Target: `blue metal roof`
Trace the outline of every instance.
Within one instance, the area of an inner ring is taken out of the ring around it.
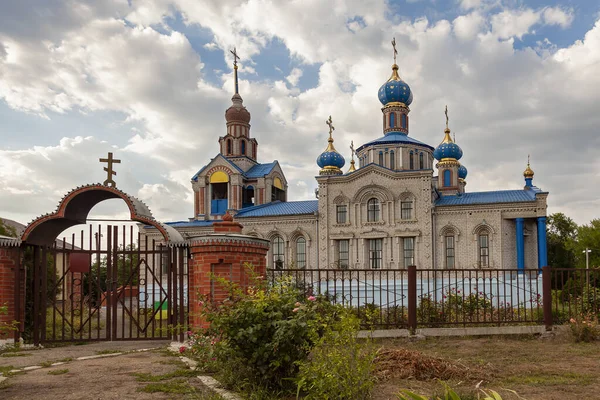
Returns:
[[[503,191],[474,192],[458,195],[445,195],[438,199],[435,203],[436,206],[450,206],[461,205],[484,204],[504,203],[527,202],[534,202],[536,193],[542,193],[538,190],[505,190]]]
[[[230,160],[222,155],[223,154],[219,154],[214,158],[212,159],[195,174],[192,178],[193,181],[197,181],[198,176],[202,173],[205,168],[209,166],[212,161],[218,157],[221,157],[229,163],[232,167],[238,171],[243,174],[244,172],[242,169]]]
[[[182,221],[168,222],[164,224],[171,226],[175,228],[190,227],[205,227],[212,226],[214,221],[208,220],[196,220],[192,221]]]
[[[263,177],[271,172],[275,165],[276,165],[277,161],[274,161],[270,163],[260,164],[255,165],[248,170],[244,175],[245,177],[250,179]]]
[[[314,214],[318,209],[318,200],[309,200],[307,201],[303,201],[283,202],[277,201],[261,205],[245,208],[239,211],[235,216],[235,218],[255,217],[272,216]]]
[[[373,145],[382,144],[395,144],[399,143],[417,145],[425,147],[434,150],[434,147],[414,139],[406,134],[401,132],[390,132],[382,137],[367,143],[359,147],[356,151],[359,151],[366,147]]]

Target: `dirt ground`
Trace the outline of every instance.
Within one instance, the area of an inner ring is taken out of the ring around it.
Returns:
[[[118,351],[130,351],[136,348],[156,347],[156,343],[146,342],[135,345],[128,343],[118,344],[106,343],[0,354],[0,371],[4,372],[11,367],[20,367],[38,364],[42,364],[45,368],[9,375],[7,380],[0,383],[0,398],[4,400],[15,399],[73,400],[88,399],[98,400],[119,399],[188,399],[215,400],[221,398],[209,391],[177,357],[165,349],[141,352],[132,352],[121,355],[78,361],[77,357],[112,353]],[[64,361],[62,365],[48,367],[49,363]]]
[[[377,343],[388,349],[407,349],[422,352],[424,356],[433,356],[468,368],[472,371],[467,375],[448,380],[449,385],[465,398],[476,398],[477,389],[474,387],[481,381],[480,387],[495,390],[505,399],[550,400],[591,399],[600,399],[600,346],[596,343],[574,343],[566,333],[550,339],[542,339],[538,337],[486,338],[429,338],[423,341],[411,342],[404,340],[387,340]],[[375,400],[397,399],[396,394],[403,388],[428,396],[443,394],[442,384],[434,379],[418,380],[413,377],[398,379],[392,377],[377,384],[373,393]],[[513,394],[510,390],[515,391],[518,395]],[[471,374],[478,370],[479,374]]]

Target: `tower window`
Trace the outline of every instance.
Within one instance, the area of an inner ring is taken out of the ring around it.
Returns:
[[[379,154],[379,165],[384,166],[384,155],[382,151],[380,151]]]
[[[451,171],[447,169],[448,170],[444,170],[443,175],[443,186],[446,187],[450,187],[451,185],[451,180],[452,174],[451,176]]]
[[[449,236],[445,236],[445,254],[446,268],[451,269],[455,267],[455,239],[453,235],[447,235]]]
[[[402,114],[401,121],[402,128],[406,129],[407,127],[407,116],[404,114]]]
[[[232,143],[231,139],[228,139],[227,142],[227,153],[229,156],[232,152]]]
[[[280,236],[276,236],[273,241],[272,251],[273,255],[273,264],[276,269],[283,269],[285,260],[284,249],[284,241]]]
[[[244,155],[246,154],[246,143],[243,139],[241,142],[241,154]]]
[[[419,156],[419,161],[420,169],[424,169],[424,156],[422,152],[421,152]]]
[[[390,128],[395,128],[396,126],[395,115],[396,114],[392,112],[391,114],[390,112]]]
[[[367,205],[367,221],[370,222],[375,222],[379,221],[380,217],[380,203],[378,199],[376,198],[372,198],[368,200]]]
[[[390,169],[394,170],[395,168],[395,152],[392,150],[390,153]]]
[[[369,239],[369,260],[370,268],[375,269],[380,269],[382,266],[382,239]]]
[[[414,155],[413,151],[410,151],[409,162],[409,169],[412,170],[414,169]]]
[[[296,264],[298,268],[305,268],[306,266],[306,241],[304,237],[300,237],[297,239],[296,246]]]

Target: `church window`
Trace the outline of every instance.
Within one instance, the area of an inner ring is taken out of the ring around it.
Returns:
[[[227,142],[227,153],[229,156],[232,152],[232,143],[231,139],[228,139]]]
[[[246,143],[243,139],[241,142],[241,154],[244,155],[246,154]]]
[[[406,268],[409,266],[415,265],[414,262],[414,240],[413,236],[408,238],[403,238],[403,251],[404,267]]]
[[[396,126],[395,115],[396,114],[392,112],[391,114],[390,112],[390,128],[395,128]]]
[[[424,156],[422,152],[421,152],[419,156],[419,163],[420,169],[424,169]]]
[[[296,266],[299,268],[305,268],[306,266],[306,241],[304,237],[299,237],[296,242]]]
[[[345,224],[347,221],[347,205],[337,205],[336,208],[336,222],[339,224]]]
[[[279,236],[275,236],[273,240],[272,250],[273,256],[273,264],[276,269],[283,269],[285,261],[284,248],[284,243],[283,239]]]
[[[410,151],[409,164],[409,169],[412,170],[414,169],[414,155],[413,151]]]
[[[392,150],[390,153],[390,169],[394,170],[395,168],[395,152]]]
[[[349,266],[349,242],[348,238],[343,240],[338,240],[338,264],[339,268],[343,269],[347,269]]]
[[[449,269],[453,269],[455,266],[455,237],[452,235],[448,235],[446,236],[445,237],[445,260],[446,268]]]
[[[285,197],[285,192],[283,184],[280,178],[279,177],[275,177],[273,181],[273,185],[271,189],[272,191],[271,197],[271,201],[280,201],[284,202],[286,200]]]
[[[216,215],[222,215],[226,212],[228,205],[228,188],[229,176],[225,172],[221,171],[216,171],[210,176],[211,192],[211,214]]]
[[[407,116],[404,114],[402,114],[401,120],[402,128],[407,129]]]
[[[380,151],[379,154],[379,165],[384,166],[384,155],[382,151]]]
[[[372,198],[368,200],[367,205],[367,221],[370,222],[375,222],[379,221],[380,217],[380,203],[378,199],[376,198]]]
[[[382,266],[382,245],[383,239],[369,239],[369,262],[370,268],[375,269],[380,269]]]
[[[401,201],[401,219],[404,220],[410,220],[414,217],[412,215],[413,213],[413,205],[412,201]]]
[[[450,187],[451,185],[451,171],[449,170],[444,170],[443,175],[443,186],[446,187]]]
[[[479,267],[489,267],[489,237],[487,233],[482,233],[478,236],[479,250]]]

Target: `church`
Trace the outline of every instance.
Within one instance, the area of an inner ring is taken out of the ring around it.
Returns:
[[[235,92],[225,115],[226,124],[225,135],[218,138],[219,153],[191,178],[194,202],[193,217],[186,221],[168,223],[186,238],[212,233],[212,224],[228,213],[243,226],[243,233],[270,241],[267,268],[348,269],[401,269],[413,264],[422,269],[538,269],[547,264],[546,227],[547,192],[533,185],[534,173],[528,163],[524,173],[524,189],[471,192],[466,191],[467,168],[460,162],[463,152],[452,138],[446,108],[446,125],[436,148],[410,136],[410,110],[413,94],[409,86],[399,75],[395,57],[390,76],[376,93],[382,105],[382,137],[352,148],[352,158],[347,169],[345,159],[334,147],[334,128],[331,115],[327,121],[329,136],[325,151],[316,157],[316,200],[288,201],[288,186],[283,170],[277,161],[258,163],[258,141],[250,133],[251,114],[244,105],[238,87],[238,56],[233,51]],[[142,227],[143,232],[150,237],[160,238],[153,228]]]

